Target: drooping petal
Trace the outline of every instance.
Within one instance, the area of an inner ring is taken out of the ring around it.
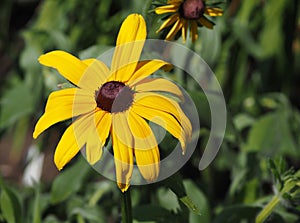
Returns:
[[[159,110],[147,107],[145,107],[136,102],[132,107],[132,111],[139,115],[140,116],[150,121],[159,125],[164,128],[172,135],[179,140],[184,151],[186,147],[186,140],[187,142],[186,135],[190,133],[184,132],[184,130],[180,124],[172,114]]]
[[[113,79],[119,81],[126,82],[130,77],[134,71],[137,63],[140,57],[144,44],[146,37],[146,25],[144,20],[142,16],[137,14],[130,14],[124,21],[120,29],[117,40],[115,51],[112,59],[111,70]]]
[[[183,24],[181,20],[181,19],[177,20],[176,22],[171,29],[167,35],[165,39],[167,40],[171,40],[181,28],[182,28]]]
[[[88,162],[93,165],[94,164],[101,158],[102,152],[102,148],[104,145],[109,134],[109,132],[111,128],[111,114],[100,109],[97,109],[94,116],[94,123],[91,123],[90,129],[87,140],[86,147],[86,157]]]
[[[193,42],[197,40],[198,38],[197,23],[196,21],[192,21],[191,24],[191,30],[190,34],[192,41]]]
[[[92,91],[98,90],[101,85],[105,83],[110,74],[110,71],[108,67],[103,62],[96,59],[87,59],[82,61],[87,65],[87,67],[81,79],[79,84],[82,88],[89,89]]]
[[[174,14],[169,17],[169,18],[164,21],[160,27],[156,32],[157,33],[161,31],[163,29],[171,25],[176,22],[179,18],[179,14],[177,13]]]
[[[158,147],[156,139],[151,129],[146,121],[134,112],[130,111],[129,114],[128,121],[130,129],[134,138],[134,151],[136,159],[136,162],[141,173],[144,178],[145,179],[150,182],[154,181],[158,177],[159,171],[159,166],[160,156]]]
[[[188,23],[186,19],[181,19],[183,24],[182,29],[182,37],[184,44],[186,41],[187,31],[188,27]]]
[[[116,177],[117,183],[122,192],[125,192],[129,187],[133,169],[133,151],[132,147],[133,143],[132,137],[127,121],[125,112],[123,113],[116,113],[112,115],[112,141],[113,145],[114,157],[116,172]],[[124,137],[123,133],[128,134],[125,138],[128,137],[124,143]]]
[[[96,106],[94,98],[89,94],[87,92],[80,89],[72,88],[68,88],[70,89],[65,89],[51,93],[49,97],[46,105],[45,112],[42,116],[38,121],[35,128],[33,135],[34,138],[37,138],[41,133],[52,125],[67,119],[83,114],[87,113],[93,110]]]
[[[143,150],[135,149],[134,152],[135,152],[136,162],[139,169],[144,179],[150,182],[154,181],[158,177],[159,173],[159,169],[160,155],[158,147],[157,146],[151,149],[145,150]]]
[[[206,27],[206,28],[213,29],[214,23],[203,16],[199,19],[200,24]]]
[[[206,7],[204,13],[208,15],[213,17],[218,16],[222,16],[223,14],[223,10],[219,8],[214,8]]]
[[[153,93],[136,93],[135,97],[135,101],[145,108],[150,108],[158,110],[169,113],[174,116],[181,125],[183,128],[185,134],[185,138],[189,140],[190,140],[192,132],[192,127],[190,122],[180,107],[177,102],[172,99],[159,94]],[[183,148],[183,152],[185,152],[184,149],[186,148]]]
[[[152,60],[142,61],[138,63],[137,68],[138,68],[130,78],[128,82],[129,82],[129,86],[133,86],[136,83],[147,77],[155,72],[159,69],[164,67],[164,68],[168,69],[172,68],[172,65],[166,61],[160,60],[154,59],[156,60]]]
[[[170,81],[166,79],[160,78],[146,78],[139,82],[135,85],[133,87],[136,93],[137,92],[161,92],[170,93],[174,95],[175,95],[181,99],[183,99],[183,95],[182,92],[177,85]]]
[[[93,111],[89,114],[83,115],[67,128],[60,140],[55,151],[54,157],[54,161],[56,166],[60,170],[75,156],[84,145],[86,142],[90,126],[93,120]]]
[[[146,121],[135,113],[130,111],[129,113],[128,120],[130,130],[132,134],[134,140],[134,144],[133,148],[136,150],[146,150],[151,149],[157,146],[157,142],[155,137],[151,129]]]
[[[74,56],[66,52],[58,50],[54,51],[52,51],[43,55],[39,57],[39,62],[44,65],[50,67],[52,67],[58,70],[58,72],[68,80],[77,86],[79,86],[79,82],[87,66],[86,64]]]
[[[158,7],[155,9],[155,13],[157,14],[161,14],[168,13],[177,12],[179,9],[179,4],[170,4],[172,5],[167,5]]]

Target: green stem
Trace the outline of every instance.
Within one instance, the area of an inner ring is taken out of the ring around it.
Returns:
[[[258,215],[256,218],[256,223],[260,223],[264,222],[265,219],[272,213],[273,209],[277,206],[280,201],[280,198],[279,197],[275,195],[272,199],[264,208]]]
[[[122,219],[122,223],[132,223],[132,210],[131,201],[130,188],[128,188],[128,190],[126,192],[122,193],[122,201],[121,205]]]

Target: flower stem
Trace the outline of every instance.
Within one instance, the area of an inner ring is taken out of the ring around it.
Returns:
[[[272,199],[263,209],[258,215],[256,218],[256,223],[260,223],[264,222],[265,219],[271,214],[274,209],[278,204],[280,201],[280,200],[279,196],[275,195]]]
[[[123,193],[122,194],[122,202],[121,206],[122,218],[122,223],[132,223],[132,210],[131,201],[130,188],[128,188],[128,190]]]

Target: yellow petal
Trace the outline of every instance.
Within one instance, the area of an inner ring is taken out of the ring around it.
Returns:
[[[199,21],[201,24],[202,25],[210,29],[213,29],[214,23],[213,23],[207,19],[203,16],[203,17],[200,18]]]
[[[163,29],[173,24],[174,22],[175,24],[175,21],[179,19],[179,14],[177,13],[175,14],[174,14],[164,21],[160,27],[156,32],[157,33],[161,31]]]
[[[109,69],[103,62],[96,59],[87,59],[82,61],[87,65],[87,67],[81,79],[79,84],[82,88],[86,89],[90,89],[92,92],[99,89],[100,86],[106,82],[110,74],[110,70]]]
[[[183,24],[182,29],[182,37],[184,44],[186,41],[187,31],[188,27],[188,23],[186,19],[181,19]]]
[[[144,109],[150,108],[166,112],[174,116],[181,125],[183,128],[185,134],[185,138],[189,140],[190,140],[192,132],[192,128],[191,124],[189,120],[180,107],[177,102],[170,98],[165,97],[165,96],[153,93],[136,93],[135,98],[136,103],[138,103],[142,106],[146,108]],[[184,153],[186,148],[182,148]]]
[[[183,25],[182,21],[180,19],[178,20],[177,21],[171,29],[167,35],[165,39],[167,40],[171,40],[182,27]]]
[[[123,112],[113,113],[112,116],[112,126],[113,130],[118,137],[118,140],[122,143],[126,145],[128,147],[133,148],[133,140],[131,132],[127,120],[129,115],[128,110],[127,110]]]
[[[167,70],[170,66],[171,67],[173,66],[167,62],[160,60],[154,59],[156,60],[151,60],[143,61],[139,62],[137,66],[138,68],[134,73],[129,80],[129,85],[131,86],[145,78],[157,71],[159,69],[165,67],[167,67]]]
[[[197,23],[196,21],[192,21],[191,24],[191,31],[190,33],[192,41],[193,42],[198,39]]]
[[[86,142],[87,137],[88,135],[89,129],[93,119],[93,112],[87,115],[84,115],[79,118],[72,124],[68,127],[61,138],[55,151],[54,157],[54,161],[58,169],[60,170],[76,155]]]
[[[180,141],[182,148],[185,149],[186,147],[186,140],[187,142],[186,135],[190,133],[185,133],[179,122],[176,120],[172,114],[160,110],[152,109],[154,108],[145,107],[136,102],[132,107],[132,111],[136,113],[142,117],[150,121],[159,125],[164,128],[171,134]]]
[[[124,21],[121,27],[118,35],[117,40],[115,51],[113,57],[111,66],[111,70],[113,74],[112,79],[119,81],[126,82],[134,72],[136,65],[140,57],[144,44],[146,37],[146,25],[144,20],[142,16],[137,14],[130,14]]]
[[[92,165],[96,163],[96,162],[100,160],[102,153],[102,148],[104,145],[109,134],[109,133],[111,126],[111,117],[110,113],[98,109],[95,114],[93,123],[91,123],[90,130],[87,138],[86,149],[86,157],[88,162]]]
[[[182,92],[177,85],[170,81],[162,78],[146,78],[148,79],[143,79],[143,80],[139,82],[135,85],[133,87],[136,92],[163,92],[170,93],[177,96],[181,99],[183,99],[183,95]]]
[[[124,117],[122,113],[116,113],[118,114],[113,114],[112,118],[113,118],[113,123],[115,122],[114,120],[121,121],[119,124],[115,123],[112,128],[112,141],[113,145],[114,157],[116,172],[116,177],[117,183],[122,192],[125,192],[128,188],[129,187],[133,169],[133,149],[127,145],[123,143],[118,134],[119,132],[124,130],[127,129],[129,135],[131,133],[130,132],[128,124],[126,120],[126,116],[125,115]],[[122,126],[123,123],[126,126]],[[134,142],[132,142],[128,144],[132,144]],[[114,116],[118,116],[120,117],[114,117]],[[118,128],[122,128],[121,130]],[[123,119],[122,121],[120,120]]]
[[[134,112],[129,112],[129,114],[128,121],[130,130],[132,134],[134,140],[134,144],[133,148],[136,150],[146,150],[151,149],[157,146],[157,142],[155,137],[151,129],[146,121]]]
[[[134,152],[135,152],[136,162],[139,169],[144,179],[150,182],[154,181],[158,177],[159,173],[159,168],[160,156],[158,147],[157,146],[151,149],[145,150],[143,150],[135,149]]]
[[[155,9],[155,13],[157,14],[161,14],[168,13],[177,12],[179,9],[179,4],[173,4],[171,5],[167,5],[158,7]]]
[[[74,84],[78,86],[79,86],[79,82],[84,72],[87,67],[87,65],[80,60],[74,56],[66,52],[57,50],[56,51],[52,51],[43,55],[39,57],[39,62],[44,65],[47,66],[52,67],[58,70],[58,72],[68,80]]]
[[[55,123],[92,111],[96,105],[94,98],[85,91],[80,89],[70,88],[69,89],[59,90],[61,91],[52,92],[49,97],[46,105],[45,112],[38,121],[36,125],[34,130],[33,137],[36,138],[45,130]]]
[[[218,16],[222,16],[223,14],[223,10],[219,8],[205,8],[205,9],[204,13],[208,15],[213,17]]]

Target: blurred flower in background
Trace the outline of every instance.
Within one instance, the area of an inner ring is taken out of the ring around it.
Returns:
[[[170,16],[163,23],[157,31],[157,33],[168,27],[172,25],[172,26],[165,38],[167,40],[173,39],[176,34],[181,30],[183,42],[185,42],[187,36],[188,28],[190,28],[190,36],[193,42],[198,39],[198,26],[204,26],[207,28],[212,29],[215,24],[204,15],[208,15],[213,17],[217,16],[221,16],[223,14],[223,10],[219,8],[211,6],[204,0],[168,0],[167,5],[158,7],[154,10],[158,14],[167,14]]]

